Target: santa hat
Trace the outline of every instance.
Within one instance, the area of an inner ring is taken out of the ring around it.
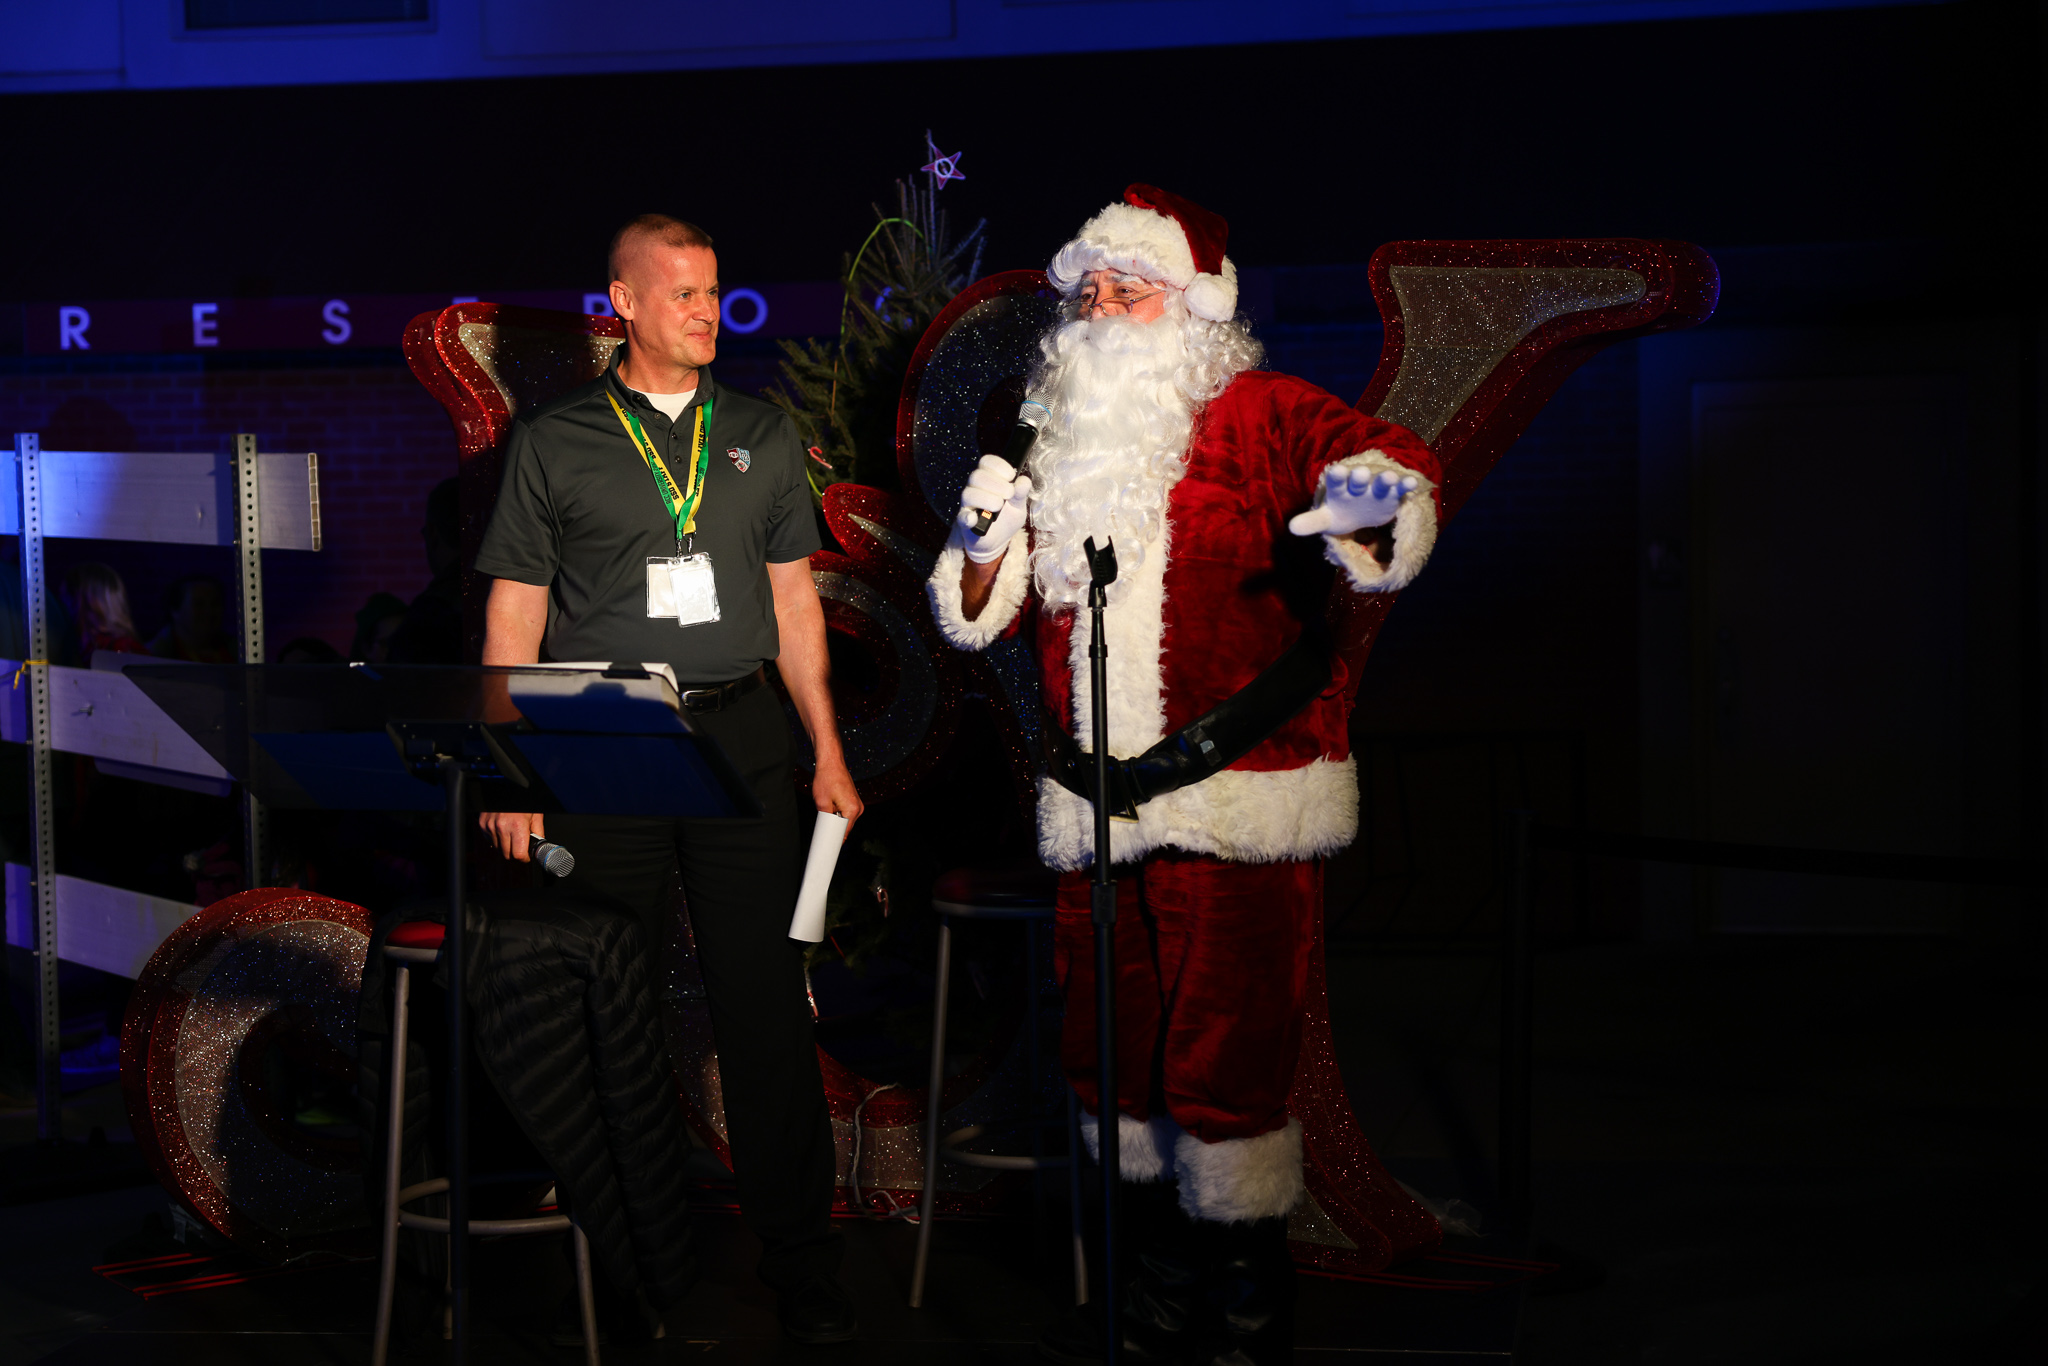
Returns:
[[[1110,205],[1084,224],[1078,236],[1058,251],[1047,271],[1051,280],[1063,293],[1072,294],[1088,272],[1111,269],[1174,285],[1182,290],[1188,306],[1197,317],[1224,322],[1235,316],[1238,272],[1223,251],[1229,228],[1224,218],[1172,193],[1144,184],[1132,184],[1125,190],[1123,202]]]

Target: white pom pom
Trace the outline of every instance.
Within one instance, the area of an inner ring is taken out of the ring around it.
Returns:
[[[1213,321],[1226,321],[1234,317],[1237,295],[1236,282],[1221,275],[1204,273],[1196,276],[1185,291],[1185,301],[1190,310],[1198,316]]]

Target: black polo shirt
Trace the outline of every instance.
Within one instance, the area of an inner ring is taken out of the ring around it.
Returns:
[[[551,589],[543,658],[561,661],[667,662],[684,683],[716,683],[744,676],[781,652],[766,564],[803,560],[820,547],[801,445],[787,416],[769,403],[720,387],[701,369],[696,396],[674,423],[617,378],[622,346],[602,378],[516,419],[506,447],[501,488],[475,564],[480,573]],[[606,397],[607,391],[632,410],[680,484],[685,481],[697,406],[713,401],[705,495],[696,518],[695,550],[711,554],[721,614],[719,621],[687,627],[645,615],[646,559],[675,554],[675,528],[648,469]]]

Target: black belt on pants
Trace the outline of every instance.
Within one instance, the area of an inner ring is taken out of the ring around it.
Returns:
[[[1329,686],[1331,669],[1327,643],[1307,633],[1249,683],[1192,722],[1132,759],[1108,758],[1108,802],[1112,816],[1136,821],[1138,805],[1205,779],[1241,759]],[[1057,718],[1047,715],[1042,726],[1049,772],[1062,787],[1093,802],[1094,757],[1081,749]]]
[[[683,710],[695,713],[720,711],[762,686],[766,682],[765,669],[758,666],[753,672],[741,678],[720,684],[687,684],[678,689]]]

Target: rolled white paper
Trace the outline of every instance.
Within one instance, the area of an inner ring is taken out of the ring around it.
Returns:
[[[826,898],[829,885],[844,840],[848,822],[844,817],[832,812],[819,812],[802,882],[789,932],[791,939],[813,943],[822,942],[826,932]]]

